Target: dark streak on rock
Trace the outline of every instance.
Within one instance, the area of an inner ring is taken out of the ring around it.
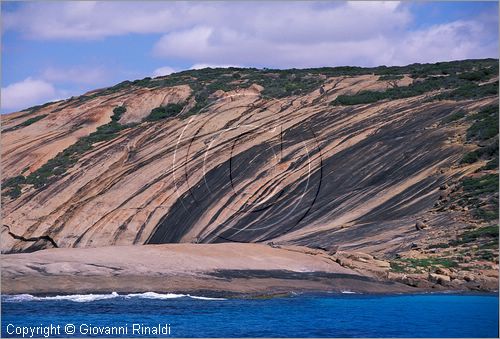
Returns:
[[[42,249],[46,248],[47,242],[51,244],[53,248],[58,248],[57,244],[50,236],[46,235],[35,237],[31,237],[27,238],[23,236],[17,235],[10,231],[10,227],[7,225],[2,225],[8,230],[8,234],[15,239],[18,240],[25,242],[33,242],[34,244],[27,248],[20,251],[18,252],[25,252],[23,253],[33,252]],[[8,253],[13,253],[18,251],[12,251],[14,252],[10,252]]]

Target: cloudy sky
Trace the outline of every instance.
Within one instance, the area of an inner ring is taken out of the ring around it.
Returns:
[[[232,2],[80,2],[2,2],[2,77],[1,110],[5,113],[53,100],[80,94],[88,90],[111,85],[122,81],[161,75],[192,68],[235,66],[247,67],[292,68],[351,65],[364,66],[393,65],[488,57],[498,58],[498,2],[490,2]]]

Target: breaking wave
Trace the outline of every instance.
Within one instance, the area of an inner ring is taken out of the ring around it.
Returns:
[[[164,294],[152,292],[124,294],[119,294],[115,292],[108,294],[82,294],[50,296],[40,297],[29,294],[7,295],[2,295],[2,302],[16,302],[39,301],[61,301],[84,302],[90,302],[94,301],[118,298],[124,298],[128,299],[133,298],[154,299],[167,300],[165,299],[188,298],[202,300],[227,300],[224,298],[214,298],[199,296],[192,296],[189,294],[180,294],[168,293]]]

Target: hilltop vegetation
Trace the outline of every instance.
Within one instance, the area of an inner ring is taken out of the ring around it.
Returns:
[[[397,80],[406,74],[416,80],[414,84],[407,87],[391,88],[383,92],[367,91],[348,96],[340,96],[331,104],[336,105],[354,105],[374,102],[386,99],[395,99],[409,97],[440,89],[449,90],[434,99],[451,99],[456,100],[469,99],[498,94],[498,81],[486,84],[481,83],[489,80],[498,74],[498,60],[491,59],[442,62],[431,64],[421,64],[417,63],[405,66],[383,66],[367,68],[346,66],[282,70],[278,69],[236,68],[208,68],[196,70],[188,70],[153,79],[149,77],[133,81],[124,81],[114,86],[85,95],[71,99],[54,111],[60,111],[67,107],[78,105],[90,99],[124,90],[132,90],[136,88],[158,88],[182,85],[189,85],[193,91],[193,96],[196,100],[196,104],[187,114],[197,114],[205,107],[211,103],[210,96],[218,90],[228,91],[240,88],[247,88],[253,84],[264,86],[262,96],[279,99],[295,95],[301,95],[320,88],[328,77],[356,76],[369,74],[380,75],[379,80]],[[25,111],[31,114],[52,103],[27,108]]]
[[[373,103],[382,100],[393,100],[406,98],[424,94],[434,91],[443,90],[444,92],[429,98],[428,100],[457,100],[477,99],[483,97],[498,95],[498,80],[493,82],[487,82],[498,75],[498,62],[492,62],[476,65],[465,63],[458,64],[452,63],[438,63],[427,69],[428,73],[425,73],[422,68],[406,69],[415,80],[411,85],[403,87],[396,87],[390,88],[385,91],[364,91],[351,95],[340,95],[336,100],[332,102],[332,105],[353,105]],[[402,74],[397,75],[392,74],[388,75],[381,75],[379,79],[397,79],[398,76],[402,78]]]

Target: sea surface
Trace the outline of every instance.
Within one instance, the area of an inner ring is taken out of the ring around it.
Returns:
[[[186,295],[149,293],[133,294],[80,295],[47,297],[36,297],[29,295],[2,296],[2,337],[23,337],[29,337],[33,333],[35,337],[229,337],[498,337],[499,295],[464,295],[442,294],[406,295],[365,295],[346,292],[342,294],[308,294],[262,299],[220,299]]]

